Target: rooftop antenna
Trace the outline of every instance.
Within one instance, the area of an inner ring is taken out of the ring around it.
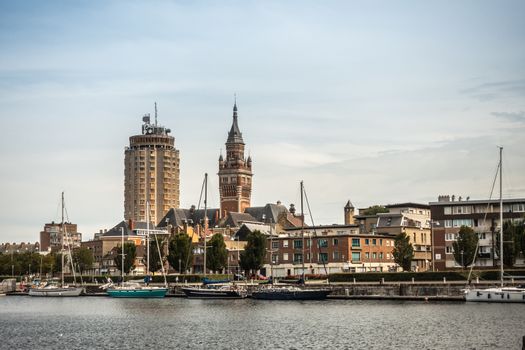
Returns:
[[[155,101],[155,126],[157,126],[157,104]]]

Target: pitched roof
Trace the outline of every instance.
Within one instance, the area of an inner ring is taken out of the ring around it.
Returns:
[[[277,204],[269,203],[262,207],[251,207],[245,209],[245,213],[248,213],[258,221],[263,222],[269,223],[271,222],[276,223],[281,213],[288,212],[287,208],[281,204]]]
[[[122,234],[122,227],[124,230],[124,236],[131,236],[131,235],[135,236],[135,235],[132,230],[131,231],[126,221],[122,221],[102,235],[104,237],[121,236]]]
[[[232,227],[240,227],[243,222],[250,221],[257,221],[254,217],[247,213],[228,212],[224,225]]]
[[[196,209],[193,207],[190,209],[185,209],[171,208],[161,220],[158,225],[158,227],[167,227],[168,225],[177,226],[183,226],[185,222],[191,226],[203,222],[205,210],[203,209]],[[214,208],[208,208],[206,214],[208,218],[208,223],[209,227],[216,227],[219,223],[219,217],[220,209]]]

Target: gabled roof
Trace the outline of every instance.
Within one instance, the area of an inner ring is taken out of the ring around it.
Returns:
[[[107,237],[122,236],[122,227],[124,230],[124,236],[136,236],[136,234],[131,230],[130,229],[126,221],[121,221],[121,222],[103,234],[102,237]]]
[[[245,213],[229,212],[227,215],[224,225],[232,227],[239,227],[241,226],[243,222],[249,221],[254,222],[252,221],[257,221],[254,217],[249,214]]]
[[[204,218],[205,210],[203,209],[197,209],[199,210],[193,208],[189,209],[179,209],[171,208],[161,220],[158,225],[158,227],[166,227],[169,225],[181,227],[186,222],[188,225],[193,226],[197,224],[202,222]],[[214,208],[208,208],[207,211],[208,223],[209,227],[216,227],[219,223],[219,217],[220,209]]]
[[[274,222],[272,223],[277,223],[279,217],[282,212],[288,212],[287,208],[281,204],[277,204],[269,203],[262,207],[250,207],[245,209],[245,213],[249,214],[257,220],[257,221],[269,223]]]
[[[348,200],[345,206],[345,208],[349,208],[353,209],[355,208],[351,202],[352,201]]]

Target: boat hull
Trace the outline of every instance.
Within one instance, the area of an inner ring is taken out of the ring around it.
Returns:
[[[240,299],[246,297],[246,295],[240,291],[234,290],[206,289],[208,288],[193,288],[187,287],[189,288],[182,288],[182,290],[188,298],[209,299]]]
[[[29,289],[28,296],[44,297],[78,297],[83,292],[83,288],[79,287],[72,287],[70,288],[54,288],[50,289],[44,288],[33,288]]]
[[[525,303],[525,289],[519,288],[492,288],[488,289],[473,289],[465,291],[465,300],[468,302],[479,302],[502,303]]]
[[[330,290],[290,290],[284,289],[274,290],[271,289],[267,290],[254,291],[251,296],[255,299],[268,300],[322,300],[326,299],[331,292]]]
[[[107,292],[108,296],[116,298],[164,298],[168,291],[168,288],[142,288],[138,289],[108,289]]]

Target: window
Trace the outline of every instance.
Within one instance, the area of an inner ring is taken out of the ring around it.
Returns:
[[[383,239],[380,239],[379,241],[379,245],[382,246],[383,244]]]
[[[524,212],[525,210],[525,204],[523,203],[518,203],[520,204],[516,204],[512,205],[512,211],[515,212]]]
[[[284,248],[288,247],[288,240],[283,240],[283,247],[286,247]]]
[[[293,243],[294,249],[302,249],[303,245],[302,242],[303,244],[302,240],[294,240]]]
[[[375,259],[377,259],[377,253],[375,252],[372,253],[372,258]]]
[[[452,213],[452,207],[444,207],[444,214],[447,215],[451,215]]]
[[[303,257],[301,253],[294,253],[293,260],[294,258],[293,262],[296,263],[302,263],[303,261]]]
[[[338,240],[339,239],[335,238],[333,240],[333,246],[337,246],[338,244]]]
[[[352,238],[352,247],[360,247],[360,239],[358,238]]]
[[[319,262],[323,263],[324,262],[326,263],[328,260],[328,253],[319,253]]]
[[[357,262],[361,261],[361,253],[359,252],[352,252],[352,261],[357,261]]]
[[[453,220],[445,220],[445,227],[447,228],[451,228],[453,224]]]
[[[473,227],[473,220],[471,219],[455,219],[457,220],[453,220],[453,227],[460,227],[462,226]]]
[[[279,241],[272,241],[272,249],[278,249],[279,247]]]
[[[451,246],[446,246],[446,253],[449,254],[453,254],[453,247]]]
[[[372,239],[372,245],[376,246],[375,245],[377,244],[377,240],[376,239]]]
[[[448,241],[452,241],[456,240],[455,236],[457,236],[453,233],[446,233],[445,236],[445,240]]]
[[[383,259],[383,254],[381,251],[379,254],[379,259]]]
[[[272,254],[272,262],[277,264],[278,262],[278,255],[276,254]]]
[[[288,253],[283,253],[283,261],[288,261]]]
[[[340,255],[338,251],[334,251],[333,254],[333,259],[334,261],[338,261],[340,259]]]
[[[366,252],[365,254],[365,258],[368,259],[369,259],[370,255],[369,252]]]
[[[326,239],[319,239],[319,247],[324,248],[328,247],[328,240]]]
[[[367,237],[365,240],[365,245],[369,245],[369,240]]]
[[[481,241],[481,239],[486,239],[486,233],[480,233],[479,232],[478,237]],[[504,241],[505,243],[505,240]]]

